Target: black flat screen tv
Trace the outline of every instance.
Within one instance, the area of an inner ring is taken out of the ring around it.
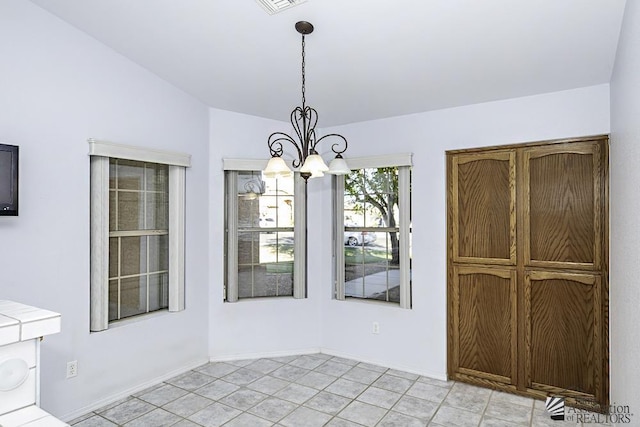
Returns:
[[[18,164],[19,146],[0,144],[0,216],[18,216]]]

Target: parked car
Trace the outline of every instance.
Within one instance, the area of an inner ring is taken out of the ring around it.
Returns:
[[[273,228],[277,227],[275,219],[268,217],[260,217],[259,220],[259,226],[262,227],[269,228]],[[274,231],[265,231],[265,233],[270,234],[274,233]]]
[[[274,219],[269,217],[260,217],[259,220],[260,227],[270,227],[268,228],[276,227],[276,223]]]
[[[375,241],[376,237],[375,233],[371,233],[366,231],[345,231],[344,236],[344,244],[350,246],[359,246],[369,244]]]

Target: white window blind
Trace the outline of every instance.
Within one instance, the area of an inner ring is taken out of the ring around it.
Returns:
[[[378,299],[389,301],[397,301],[402,308],[411,308],[411,261],[410,256],[411,229],[410,182],[412,159],[412,154],[393,154],[395,155],[376,156],[347,159],[353,174],[346,176],[336,176],[333,181],[334,219],[334,270],[335,296],[336,300],[344,300],[350,297],[364,299]],[[397,178],[397,195],[389,192],[389,201],[393,197],[397,197],[397,205],[376,208],[375,201],[367,192],[378,191],[392,191],[387,187],[377,187],[366,183],[366,179],[378,180],[393,171],[398,173],[376,183],[380,185],[393,182],[394,189]],[[354,185],[350,192],[346,192],[345,180],[357,177],[365,181],[360,185]],[[381,209],[387,211],[387,218],[382,218]],[[396,266],[394,252],[398,251],[398,261]],[[356,195],[350,194],[354,192],[361,194]]]
[[[140,305],[133,313],[153,311],[158,308],[157,301],[168,299],[166,306],[169,311],[180,311],[185,309],[184,290],[184,247],[185,189],[186,167],[190,166],[191,155],[160,150],[128,146],[90,139],[89,146],[91,173],[91,198],[90,202],[91,236],[90,331],[107,330],[110,320],[127,317],[127,313],[121,316],[120,308],[114,309],[114,301],[120,293],[120,281],[144,278],[146,295],[135,295]],[[122,202],[121,206],[131,206],[140,211],[128,214],[138,216],[143,224],[142,229],[136,231],[134,226],[118,231],[118,204],[110,205],[118,198],[117,173],[119,167],[137,170],[140,176],[137,180],[120,177],[123,188],[135,180],[140,189],[123,189],[121,194],[135,199],[135,204]],[[131,262],[131,252],[122,251],[123,239],[142,239],[134,248],[138,251]],[[124,262],[139,263],[138,271],[132,276],[121,270]],[[167,282],[166,297],[158,294],[166,287],[157,285],[158,281]],[[160,208],[169,204],[165,214],[148,207],[153,206]],[[156,225],[147,222],[156,221],[164,215],[169,216]],[[164,168],[165,172],[154,175],[156,169],[160,171]],[[165,259],[168,270],[164,266],[164,262],[157,259]],[[117,281],[117,293],[113,286]],[[166,190],[158,192],[159,186]],[[110,297],[110,276],[112,287]],[[118,166],[120,161],[126,166]],[[167,178],[167,183],[160,185]]]
[[[306,298],[305,203],[304,195],[306,190],[302,178],[296,172],[292,180],[264,179],[261,172],[266,166],[268,160],[238,159],[224,159],[225,182],[225,302],[236,302],[242,299],[260,297],[291,296],[298,298]]]

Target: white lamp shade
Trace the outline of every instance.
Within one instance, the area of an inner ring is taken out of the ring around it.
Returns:
[[[326,173],[337,175],[345,175],[350,173],[351,171],[346,162],[344,158],[340,157],[336,157],[331,161],[329,165],[329,169]]]
[[[291,176],[292,172],[284,160],[280,157],[272,157],[269,161],[266,168],[263,171],[266,177],[273,178],[282,177],[286,177]]]
[[[324,176],[324,173],[321,171],[314,171],[316,172],[312,172],[310,177],[308,178],[319,178]]]
[[[258,198],[258,194],[254,192],[247,192],[249,193],[239,194],[240,198],[241,197],[245,200],[254,200]]]
[[[329,170],[329,168],[324,161],[320,155],[316,154],[311,154],[313,155],[308,156],[305,161],[300,170],[301,173],[310,173],[313,175],[318,175],[318,174]]]

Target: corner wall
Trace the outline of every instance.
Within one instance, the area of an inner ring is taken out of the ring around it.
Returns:
[[[210,254],[210,299],[209,352],[212,360],[222,360],[296,354],[308,352],[318,352],[320,340],[319,329],[320,318],[319,309],[320,305],[317,285],[309,284],[308,299],[294,299],[290,297],[245,299],[235,303],[223,303],[224,271],[224,176],[222,167],[224,158],[257,159],[269,159],[267,139],[272,132],[279,131],[288,132],[291,124],[217,109],[211,109],[210,158]],[[312,256],[309,261],[309,278],[314,276],[314,262]],[[312,191],[313,183],[310,184],[309,211],[314,209]]]
[[[60,418],[69,419],[130,393],[134,389],[207,360],[208,278],[208,108],[125,58],[28,1],[6,0],[0,3],[0,141],[20,146],[20,213],[18,217],[0,217],[0,297],[62,313],[62,333],[46,337],[41,346],[41,403],[43,408]],[[194,165],[187,170],[186,215],[186,311],[178,313],[160,313],[98,333],[89,333],[89,162],[87,141],[90,137],[125,144],[191,153]],[[65,379],[66,362],[78,360],[78,377]]]
[[[611,219],[610,238],[611,242],[610,259],[611,396],[611,404],[629,405],[635,423],[640,423],[640,371],[637,363],[640,347],[638,328],[640,324],[640,248],[639,227],[640,197],[638,192],[640,151],[640,4],[636,1],[627,1],[614,70],[611,82],[611,138],[610,155]]]

